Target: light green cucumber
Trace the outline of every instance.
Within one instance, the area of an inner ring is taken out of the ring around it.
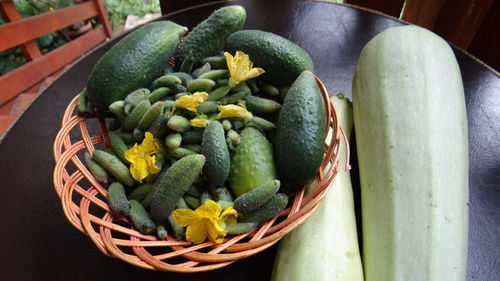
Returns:
[[[179,115],[174,115],[172,116],[171,116],[167,123],[168,128],[176,132],[181,132],[179,133],[186,132],[190,129],[190,121],[184,117]]]
[[[126,164],[130,162],[129,161],[125,159],[124,155],[127,150],[128,152],[129,148],[123,139],[122,139],[118,133],[111,131],[107,133],[109,134],[108,135],[111,147],[115,153],[122,162]]]
[[[216,101],[224,97],[230,92],[230,88],[227,86],[222,86],[210,92],[207,100],[210,101]]]
[[[279,111],[281,108],[281,104],[273,100],[250,95],[245,98],[246,104],[247,109],[251,111],[251,112],[262,113],[270,113]]]
[[[182,80],[178,77],[174,75],[168,74],[158,78],[151,84],[150,88],[154,90],[160,87],[171,87],[182,83]]]
[[[257,209],[250,212],[244,214],[243,218],[239,221],[242,223],[251,222],[258,224],[269,220],[273,218],[279,214],[279,213],[285,209],[288,203],[288,196],[281,193],[277,193],[272,195],[270,199],[269,199],[262,205]]]
[[[105,169],[98,164],[98,163],[93,160],[88,152],[85,152],[84,157],[85,164],[89,170],[89,171],[94,177],[98,182],[102,183],[107,184],[109,179],[108,174]]]
[[[100,150],[95,150],[92,154],[92,159],[98,163],[118,180],[126,186],[130,187],[134,184],[134,180],[131,175],[129,170],[117,157],[110,154],[104,151]]]
[[[168,95],[173,92],[173,90],[167,87],[158,87],[160,88],[156,88],[148,97],[149,101],[152,103],[154,103]]]
[[[158,118],[163,112],[164,108],[164,104],[162,101],[158,101],[149,108],[139,121],[138,128],[142,130],[147,130],[157,117]]]
[[[251,222],[248,222],[246,223],[225,224],[224,229],[228,231],[226,232],[231,235],[238,235],[246,233],[251,231],[255,229],[258,225],[257,223]]]
[[[123,129],[130,131],[137,127],[144,114],[147,112],[151,105],[148,99],[145,99],[140,102],[130,113],[125,119],[122,124]]]
[[[198,78],[194,80],[193,80],[187,84],[187,89],[189,92],[204,91],[210,91],[211,88],[215,86],[216,83],[212,80],[203,78]]]

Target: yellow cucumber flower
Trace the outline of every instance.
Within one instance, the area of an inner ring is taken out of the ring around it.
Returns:
[[[229,207],[222,212],[222,207],[214,201],[210,200],[195,210],[185,209],[176,209],[171,215],[178,224],[183,227],[187,226],[186,235],[186,240],[198,245],[208,239],[216,243],[221,243],[228,232],[224,228],[226,224],[231,224],[236,223],[236,219],[238,215],[237,211],[232,207]]]
[[[247,120],[251,119],[253,117],[251,113],[244,108],[237,105],[231,104],[227,104],[229,105],[220,105],[218,106],[218,110],[220,111],[218,115],[218,119],[234,117],[239,118],[243,118],[241,119]]]
[[[261,68],[253,68],[253,62],[250,60],[248,55],[241,51],[237,51],[234,57],[229,53],[225,52],[224,55],[226,58],[228,68],[230,73],[230,77],[229,86],[233,87],[239,83],[258,76],[266,72]]]
[[[124,153],[124,158],[131,163],[130,167],[130,171],[132,176],[136,181],[140,182],[150,174],[154,174],[160,171],[160,168],[155,166],[155,158],[154,154],[157,153],[160,147],[161,143],[156,139],[153,136],[150,132],[146,132],[145,137],[140,146],[137,143],[130,149]]]
[[[196,92],[194,93],[195,94],[182,96],[177,99],[176,102],[175,106],[178,107],[186,109],[193,112],[196,112],[197,110],[196,108],[198,107],[200,103],[204,102],[208,97],[208,93],[204,92]]]
[[[190,120],[190,125],[193,127],[198,127],[203,128],[207,126],[208,122],[208,120],[200,118],[195,118]]]

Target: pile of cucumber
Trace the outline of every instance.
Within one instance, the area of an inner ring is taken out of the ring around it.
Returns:
[[[78,108],[81,114],[92,113],[96,110],[109,111],[115,116],[107,123],[110,148],[85,155],[86,165],[97,181],[108,185],[110,211],[118,217],[127,217],[137,230],[144,234],[155,234],[163,240],[169,233],[179,240],[185,239],[185,230],[172,219],[171,213],[176,209],[195,209],[209,200],[215,201],[224,209],[232,206],[239,212],[238,223],[225,226],[229,234],[239,234],[251,231],[260,224],[278,215],[288,204],[290,195],[314,178],[324,155],[325,105],[314,76],[312,62],[307,52],[287,39],[271,33],[255,30],[241,30],[247,15],[241,6],[229,6],[218,10],[196,27],[180,42],[187,29],[172,22],[147,24],[128,35],[107,52],[96,65],[91,75],[86,89],[79,95]],[[148,176],[140,182],[135,181],[129,170],[130,164],[123,154],[136,144],[141,144],[147,132],[161,142],[161,147],[155,155],[155,165],[162,171]],[[234,85],[229,84],[230,73],[224,52],[234,53],[243,50],[256,65],[266,70],[265,74]],[[179,98],[206,91],[208,98],[197,106],[195,111],[180,107]],[[251,113],[245,118],[220,116],[220,106],[234,105]],[[162,34],[160,41],[166,41],[163,47],[145,45],[143,40],[152,40],[157,34]],[[202,119],[208,122],[205,127],[192,124],[192,119]],[[164,53],[164,60],[157,60],[158,52]],[[171,57],[175,59],[175,66],[167,63]],[[135,59],[123,61],[126,57]]]

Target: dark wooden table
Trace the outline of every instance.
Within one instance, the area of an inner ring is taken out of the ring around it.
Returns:
[[[82,89],[94,64],[120,37],[105,44],[77,62],[44,91],[21,117],[5,137],[0,145],[0,173],[1,177],[0,200],[0,280],[86,280],[227,280],[269,280],[272,268],[276,246],[256,255],[215,271],[190,275],[149,271],[134,267],[120,260],[109,258],[100,253],[90,239],[72,227],[67,221],[62,211],[59,199],[53,189],[52,176],[54,165],[52,146],[64,110],[69,101]],[[489,281],[498,280],[500,272],[500,75],[460,50],[455,49],[463,78],[467,103],[470,149],[470,224],[468,280]],[[361,48],[378,33],[389,27],[403,24],[397,20],[355,8],[326,2],[280,1],[255,0],[230,2],[244,5],[248,14],[246,28],[254,28],[274,32],[292,40],[307,50],[314,60],[317,75],[324,81],[331,94],[342,92],[351,97],[351,85],[353,73]],[[230,3],[211,4],[165,17],[191,28],[220,6]]]

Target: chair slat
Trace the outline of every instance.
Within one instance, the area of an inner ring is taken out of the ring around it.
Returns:
[[[14,21],[0,26],[0,47],[0,51],[8,49],[32,40],[38,37],[65,27],[81,20],[84,20],[96,16],[98,13],[94,2],[86,2],[84,3],[68,7],[52,12]]]
[[[54,50],[0,77],[0,101],[0,105],[8,101],[19,93],[45,78],[52,73],[78,58],[82,54],[88,51],[106,39],[106,33],[103,28],[97,28]]]

